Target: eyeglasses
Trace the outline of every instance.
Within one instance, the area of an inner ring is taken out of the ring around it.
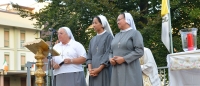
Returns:
[[[117,22],[123,19],[125,18],[120,18],[122,19],[117,19]]]

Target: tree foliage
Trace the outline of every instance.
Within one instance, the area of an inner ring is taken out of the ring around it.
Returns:
[[[166,57],[169,53],[166,48],[161,41],[161,22],[162,20],[160,14],[161,0],[52,0],[52,3],[48,6],[40,11],[40,12],[35,14],[31,14],[25,11],[20,11],[22,16],[26,18],[27,14],[38,21],[35,25],[39,28],[44,28],[44,30],[48,30],[48,28],[53,28],[57,29],[63,26],[69,27],[72,31],[74,35],[76,40],[82,43],[85,47],[87,49],[89,41],[95,34],[93,30],[90,26],[92,22],[93,17],[101,14],[106,16],[109,22],[114,33],[115,34],[120,31],[117,27],[117,22],[116,24],[117,17],[120,13],[126,11],[131,13],[133,17],[136,24],[136,28],[142,33],[144,40],[144,45],[152,50],[154,56],[158,66],[166,66]],[[200,1],[196,0],[197,1],[185,0],[170,0],[171,19],[173,35],[173,42],[174,52],[183,52],[182,48],[181,39],[179,31],[181,29],[194,27],[199,28],[200,18],[200,5],[197,5]],[[47,25],[44,27],[42,26]],[[41,1],[43,0],[38,0]]]

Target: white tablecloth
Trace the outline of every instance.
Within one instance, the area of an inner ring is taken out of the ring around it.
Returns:
[[[169,73],[169,82],[170,86],[200,86],[200,50],[195,50],[197,51],[180,52],[180,53],[169,54],[167,57],[167,61],[169,70],[168,69]]]

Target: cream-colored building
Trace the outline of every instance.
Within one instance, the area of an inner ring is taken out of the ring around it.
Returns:
[[[25,65],[28,61],[32,62],[36,62],[34,55],[35,57],[35,55],[27,49],[28,48],[23,47],[23,43],[32,41],[36,39],[36,38],[40,38],[40,29],[36,29],[33,24],[37,21],[35,20],[29,20],[29,18],[23,18],[18,15],[16,10],[14,10],[10,4],[0,4],[0,58],[0,69],[3,64],[4,59],[5,59],[8,65],[9,70],[7,72],[0,70],[0,81],[0,86],[26,86],[26,73],[27,71]],[[39,4],[36,3],[29,7],[23,6],[22,5],[23,8],[28,10],[34,13],[34,12],[38,12],[40,8],[38,7],[45,7],[43,6],[47,4],[46,3],[42,5],[41,3]],[[32,76],[32,85],[30,86],[35,86],[33,85],[34,81],[34,76]],[[35,65],[31,70],[34,71],[34,70]]]

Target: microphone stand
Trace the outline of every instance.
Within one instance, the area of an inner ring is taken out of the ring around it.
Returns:
[[[53,81],[54,77],[53,72],[53,67],[51,67],[52,53],[52,49],[53,51],[52,46],[52,42],[53,34],[57,32],[54,30],[50,30],[51,32],[50,44],[49,48],[49,52],[47,57],[48,61],[47,65],[46,78],[46,86],[53,86]]]

